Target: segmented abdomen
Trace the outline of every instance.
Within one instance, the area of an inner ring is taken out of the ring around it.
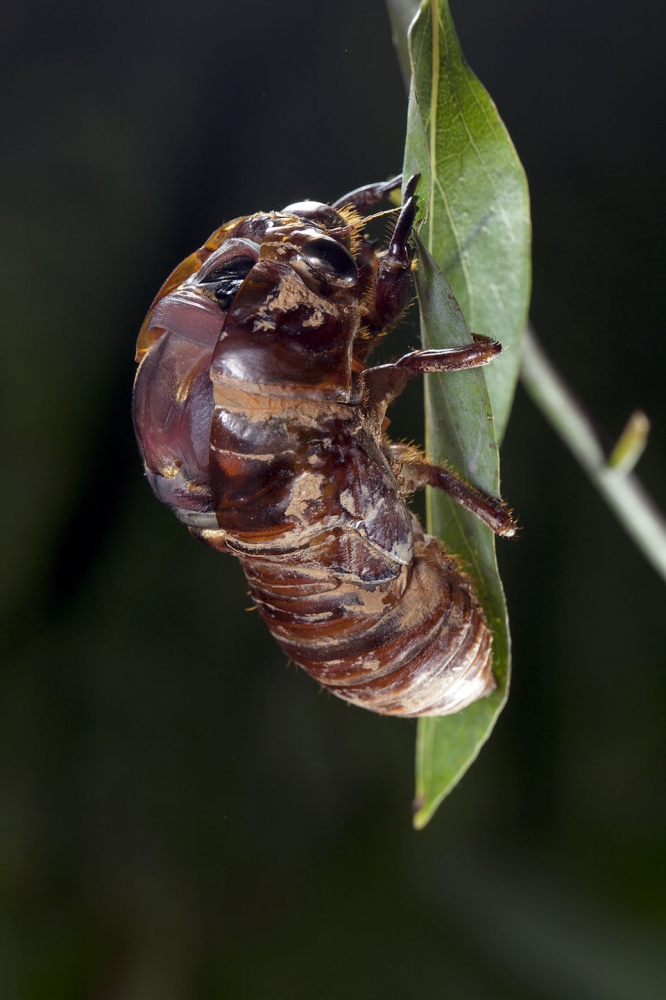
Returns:
[[[495,687],[491,669],[491,634],[468,578],[435,538],[424,534],[414,517],[414,559],[403,567],[382,556],[355,531],[342,528],[326,531],[301,550],[280,554],[245,553],[240,557],[257,607],[274,636],[289,657],[335,695],[378,713],[407,717],[447,714],[458,711]],[[367,580],[340,570],[342,564],[365,567]]]

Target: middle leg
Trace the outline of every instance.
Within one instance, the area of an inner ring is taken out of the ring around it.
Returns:
[[[368,400],[373,403],[384,403],[388,405],[398,397],[410,379],[422,374],[436,372],[454,372],[482,366],[491,362],[502,350],[501,343],[479,335],[473,335],[474,340],[471,344],[453,348],[412,351],[393,363],[366,369],[362,374],[367,393]]]

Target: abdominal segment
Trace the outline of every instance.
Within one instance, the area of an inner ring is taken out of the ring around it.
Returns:
[[[492,637],[469,579],[436,539],[424,534],[414,517],[414,558],[408,565],[396,563],[348,527],[325,532],[301,550],[272,554],[244,552],[240,557],[257,607],[278,643],[291,658],[334,695],[378,713],[406,717],[443,715],[458,711],[495,688],[491,653]]]

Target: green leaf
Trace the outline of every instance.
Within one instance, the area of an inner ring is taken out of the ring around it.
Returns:
[[[449,280],[471,330],[498,339],[506,350],[486,372],[498,439],[502,439],[508,419],[520,365],[520,345],[527,320],[530,289],[530,226],[528,190],[524,172],[507,132],[489,95],[464,61],[446,0],[423,4],[410,30],[413,87],[411,96],[404,169],[407,176],[420,171],[421,218],[428,213],[420,235]]]
[[[498,685],[493,693],[454,715],[418,721],[415,827],[422,828],[477,755],[490,732],[506,698],[509,675],[509,637],[506,607],[495,555],[493,532],[477,518],[439,491],[428,490],[428,529],[461,558],[481,601],[493,636],[493,669]],[[490,402],[483,369],[426,377],[426,450],[433,461],[450,468],[488,494],[499,494],[499,463]],[[470,331],[444,275],[417,236],[419,263],[416,279],[424,346],[430,348],[458,346],[471,342]]]
[[[520,363],[520,343],[526,323],[530,284],[530,235],[528,191],[522,167],[492,101],[464,62],[446,1],[423,3],[409,31],[409,48],[412,72],[404,169],[405,177],[419,172],[419,267],[416,277],[425,347],[453,346],[471,341],[469,329],[501,341],[506,351],[486,369],[426,378],[426,443],[430,459],[445,464],[487,493],[499,494],[499,470],[495,426],[502,436],[509,414]],[[509,676],[509,636],[504,597],[498,573],[492,531],[440,492],[428,491],[428,528],[460,557],[474,583],[493,634],[493,668],[498,684],[496,692],[452,716],[420,720],[417,739],[416,828],[423,827],[475,758],[490,733],[506,698]],[[407,22],[410,0],[388,0],[395,31]]]

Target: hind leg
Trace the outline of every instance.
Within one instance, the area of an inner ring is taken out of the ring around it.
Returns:
[[[441,490],[462,506],[477,516],[497,534],[507,537],[514,536],[518,528],[508,509],[500,498],[487,496],[448,470],[425,461],[419,451],[412,446],[401,444],[389,444],[389,450],[392,460],[397,466],[398,479],[406,493],[410,493],[427,485]]]

